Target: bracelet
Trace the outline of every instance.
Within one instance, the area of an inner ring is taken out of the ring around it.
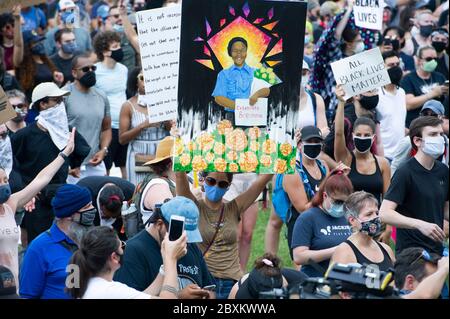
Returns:
[[[159,273],[161,276],[165,276],[164,265],[161,265],[159,269]]]
[[[68,156],[62,152],[61,151],[58,155],[62,157],[64,160],[65,161],[69,160],[68,159]]]
[[[168,285],[163,285],[161,289],[161,290],[160,294],[163,291],[167,291],[174,294],[178,299],[179,295],[179,289],[176,288],[172,286]]]

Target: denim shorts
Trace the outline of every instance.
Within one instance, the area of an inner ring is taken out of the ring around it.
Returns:
[[[229,293],[230,295],[231,290],[236,282],[235,280],[218,278],[214,277],[216,286],[216,298],[219,299],[228,299]]]

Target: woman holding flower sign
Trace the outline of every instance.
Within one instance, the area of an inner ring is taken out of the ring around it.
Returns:
[[[259,98],[264,98],[269,96],[270,90],[268,87],[259,89],[251,96],[251,91],[255,70],[246,64],[247,51],[248,47],[247,41],[244,38],[236,37],[231,39],[228,45],[228,55],[233,59],[234,65],[227,69],[222,70],[218,75],[216,85],[212,95],[215,99],[216,103],[225,108],[226,112],[234,112],[236,99],[249,99],[250,105],[254,105]]]

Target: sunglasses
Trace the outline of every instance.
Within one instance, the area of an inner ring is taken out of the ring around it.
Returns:
[[[62,97],[49,97],[49,101],[55,101],[56,103],[60,103],[64,100],[63,99]]]
[[[435,263],[435,261],[431,256],[428,251],[424,250],[422,250],[422,252],[411,264],[411,265],[418,262],[418,261],[422,259],[428,262]]]
[[[439,115],[437,114],[431,110],[425,110],[420,113],[423,116],[431,116],[436,117]]]
[[[25,107],[26,105],[24,103],[21,103],[17,104],[13,105],[15,104],[11,104],[12,107],[16,109],[19,108],[21,109]]]
[[[116,15],[111,15],[108,17],[114,17],[115,19],[119,19],[120,15],[118,14],[114,14]]]
[[[424,58],[422,59],[428,62],[436,59],[436,57],[425,57],[427,58]]]
[[[332,203],[336,204],[337,205],[342,205],[346,202],[343,200],[338,200],[330,199]]]
[[[230,185],[231,184],[227,181],[217,181],[217,180],[209,176],[205,178],[205,181],[208,186],[214,186],[217,184],[218,187],[222,189],[227,189]]]
[[[86,66],[81,68],[75,69],[77,70],[81,70],[85,73],[89,72],[90,70],[95,71],[96,71],[97,67],[94,65],[90,65],[92,66]]]
[[[137,76],[137,79],[141,81],[144,81],[144,76],[141,74]]]

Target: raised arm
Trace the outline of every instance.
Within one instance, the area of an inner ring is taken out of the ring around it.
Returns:
[[[22,207],[27,203],[40,191],[47,185],[65,162],[65,160],[62,156],[58,155],[56,159],[44,168],[33,180],[29,185],[19,192],[13,194],[8,201],[8,204],[14,212],[18,208]],[[75,128],[71,132],[70,138],[66,147],[62,152],[67,157],[74,151]]]
[[[190,189],[189,184],[188,178],[186,172],[176,172],[176,194],[179,196],[183,196],[192,200],[196,203],[196,199]]]
[[[20,67],[21,64],[23,60],[23,53],[24,47],[22,34],[21,27],[21,7],[20,5],[16,5],[13,9],[14,25],[14,43],[13,60],[13,64],[15,68]]]
[[[272,178],[274,174],[268,174],[264,175],[261,175],[250,187],[247,191],[239,195],[235,200],[240,212],[243,212],[249,208],[254,202],[258,198],[259,194],[263,191],[266,185]],[[177,181],[177,188],[178,186],[178,179]]]
[[[347,25],[350,18],[351,14],[353,10],[354,0],[348,0],[346,11],[341,20],[338,24],[336,28],[335,34],[335,38],[338,40],[341,40],[342,34]]]
[[[341,85],[336,86],[336,95],[339,100],[336,112],[335,119],[335,128],[334,151],[334,155],[336,162],[342,162],[346,165],[350,167],[352,159],[351,154],[346,145],[345,137],[344,122],[344,110],[345,102],[344,97],[345,93]]]
[[[119,8],[119,10],[121,17],[124,29],[124,31],[125,35],[134,49],[137,53],[140,53],[139,43],[137,34],[133,26],[129,20],[125,6],[121,5]]]

